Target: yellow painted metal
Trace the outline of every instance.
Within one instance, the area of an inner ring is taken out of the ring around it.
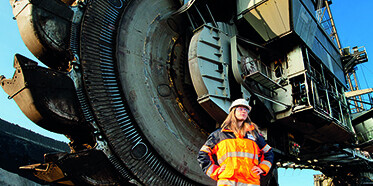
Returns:
[[[290,13],[289,0],[269,0],[262,3],[251,3],[248,0],[248,8],[244,11],[243,16],[260,35],[265,41],[267,41],[286,34],[291,31],[290,20]]]

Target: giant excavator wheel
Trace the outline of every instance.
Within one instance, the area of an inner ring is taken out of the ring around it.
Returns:
[[[89,4],[82,22],[81,41],[81,58],[84,82],[89,104],[93,111],[93,116],[97,119],[97,123],[104,133],[110,146],[118,158],[137,178],[139,182],[151,185],[192,185],[197,183],[210,184],[214,183],[205,176],[198,165],[196,158],[199,150],[207,136],[205,131],[209,132],[215,128],[215,123],[200,107],[193,96],[194,92],[188,74],[186,53],[188,49],[188,37],[191,33],[186,30],[184,17],[172,14],[180,5],[170,0],[126,1],[114,1],[96,0]]]

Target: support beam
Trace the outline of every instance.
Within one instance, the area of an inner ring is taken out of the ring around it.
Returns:
[[[358,96],[366,94],[373,92],[373,88],[368,88],[366,89],[358,90],[347,92],[345,92],[345,97],[348,98],[356,96]]]

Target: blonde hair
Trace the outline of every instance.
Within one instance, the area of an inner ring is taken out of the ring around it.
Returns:
[[[229,129],[238,134],[242,137],[245,136],[246,132],[249,132],[256,140],[256,135],[259,133],[257,125],[250,120],[249,115],[240,127],[238,127],[237,124],[237,119],[235,115],[236,108],[235,108],[231,110],[231,111],[228,115],[223,123],[222,122],[221,128],[224,129]],[[254,130],[249,130],[250,125],[254,126]]]

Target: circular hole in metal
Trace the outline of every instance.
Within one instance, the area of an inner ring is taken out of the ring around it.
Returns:
[[[147,145],[142,142],[140,142],[136,144],[132,147],[131,152],[132,157],[139,160],[140,159],[141,159],[147,154],[148,150]]]
[[[159,95],[163,97],[167,97],[171,95],[171,91],[170,87],[166,84],[160,84],[159,86],[158,84],[157,90]]]
[[[108,2],[114,6],[116,8],[120,8],[124,5],[123,4],[122,0],[109,0]]]

